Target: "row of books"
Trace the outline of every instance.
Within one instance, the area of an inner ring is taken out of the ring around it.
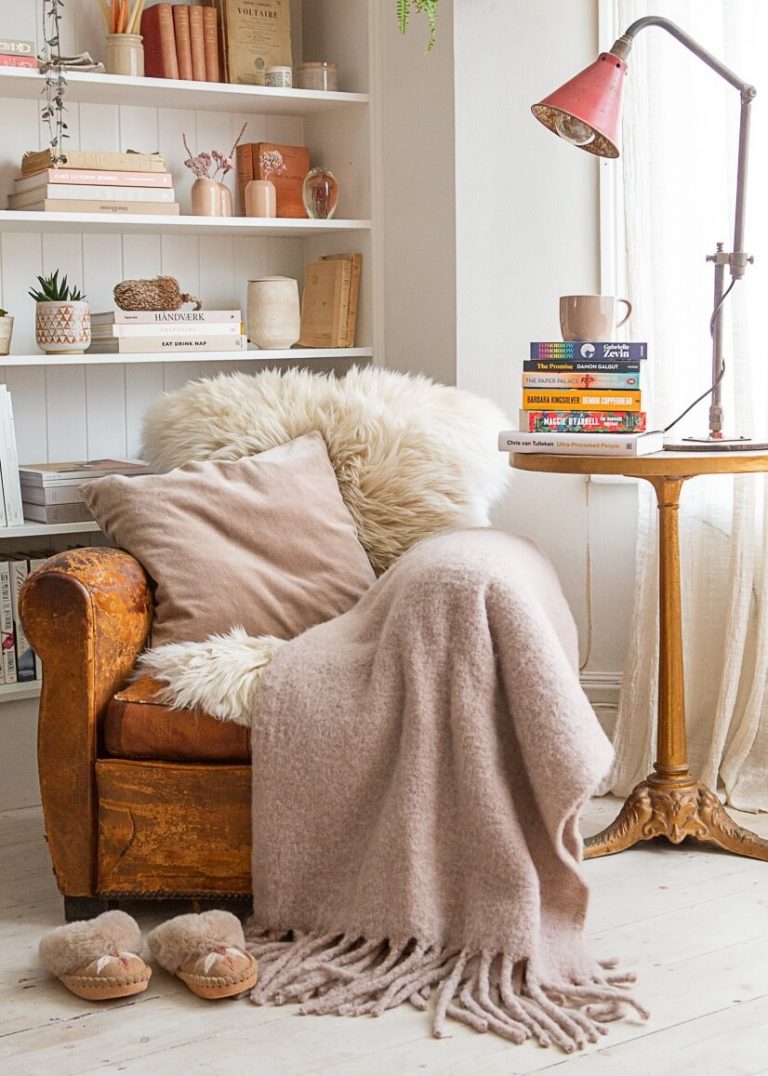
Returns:
[[[647,432],[647,415],[643,407],[643,372],[648,350],[645,342],[556,341],[531,343],[529,357],[523,364],[522,384],[523,388],[519,430],[501,432],[498,447],[504,451],[529,452],[551,452],[575,454],[643,455],[662,450],[664,436],[658,431]]]
[[[48,524],[58,524],[89,521],[93,518],[85,504],[81,484],[94,479],[116,474],[129,476],[147,473],[147,467],[142,461],[103,459],[98,460],[23,465],[18,469],[24,516],[28,520]]]
[[[218,13],[215,8],[188,4],[159,3],[144,10],[141,22],[144,50],[144,71],[146,76],[212,82],[220,82]]]
[[[41,565],[54,551],[22,551],[9,554],[6,559],[0,560],[0,684],[11,684],[42,680],[40,663],[30,645],[19,616],[19,593],[27,575]]]
[[[22,68],[37,70],[38,66],[35,43],[30,40],[3,38],[0,42],[0,66]]]
[[[21,175],[15,180],[15,193],[9,196],[8,207],[13,210],[58,212],[135,213],[154,215],[178,215],[181,209],[175,199],[172,174],[167,171],[164,159],[160,154],[110,153],[79,151],[67,152],[66,166],[53,168],[50,151],[25,153],[22,163]]]
[[[248,350],[241,309],[213,311],[204,310],[154,311],[126,311],[115,309],[110,311],[91,314],[91,344],[88,351],[129,354],[139,354],[149,352],[165,352],[172,353],[210,351],[227,352]]]
[[[362,262],[362,255],[357,252],[324,256],[319,260],[306,266],[301,308],[301,331],[299,346],[318,348],[337,348],[354,347]]]

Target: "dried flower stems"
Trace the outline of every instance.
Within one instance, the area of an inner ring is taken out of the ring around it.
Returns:
[[[204,152],[194,155],[187,142],[186,135],[182,133],[182,138],[185,149],[189,156],[184,163],[192,171],[196,178],[210,178],[217,181],[220,172],[223,179],[234,167],[234,157],[236,149],[245,132],[247,125],[247,121],[242,126],[230,152],[226,156],[214,148],[210,154]],[[210,169],[215,161],[216,167],[212,175],[210,175]]]

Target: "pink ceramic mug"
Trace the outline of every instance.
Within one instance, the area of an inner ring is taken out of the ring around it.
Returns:
[[[632,304],[627,299],[604,295],[571,295],[560,297],[560,323],[563,340],[609,341],[614,339],[616,329],[625,324],[632,312]],[[617,308],[620,303],[626,305],[626,312],[621,320],[617,321]]]

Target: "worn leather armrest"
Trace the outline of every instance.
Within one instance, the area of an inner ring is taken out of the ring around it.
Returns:
[[[138,561],[123,551],[107,548],[85,548],[57,554],[28,577],[20,593],[20,616],[31,645],[42,660],[43,680],[38,729],[38,765],[47,836],[59,888],[67,896],[86,896],[94,894],[97,823],[97,799],[95,775],[99,722],[109,700],[129,676],[148,635],[152,613],[152,596],[148,578]]]

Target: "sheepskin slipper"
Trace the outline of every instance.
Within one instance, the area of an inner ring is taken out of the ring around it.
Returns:
[[[148,936],[148,942],[153,955],[160,965],[180,979],[194,994],[207,999],[219,999],[233,996],[252,988],[257,980],[257,962],[246,950],[242,925],[235,915],[223,910],[212,910],[198,914],[192,913],[179,916],[155,928]]]
[[[152,973],[150,968],[138,954],[143,945],[139,926],[132,917],[119,910],[111,910],[91,920],[74,922],[54,929],[43,936],[39,944],[39,953],[42,965],[77,996],[90,1001],[127,997],[145,991]]]

